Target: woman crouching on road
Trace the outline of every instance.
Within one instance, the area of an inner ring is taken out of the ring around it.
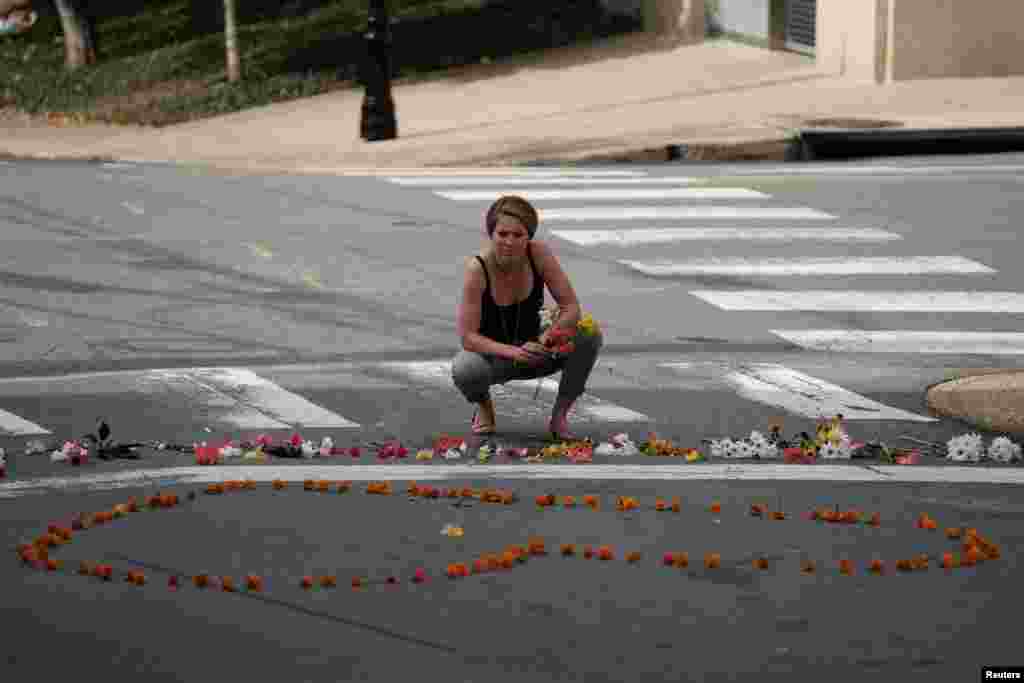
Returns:
[[[452,365],[452,380],[468,401],[477,405],[472,424],[473,434],[493,434],[496,430],[495,408],[490,396],[490,387],[511,380],[532,379],[562,372],[549,428],[554,439],[571,440],[576,438],[568,430],[568,411],[583,392],[603,342],[600,334],[576,336],[575,347],[567,356],[557,358],[546,351],[544,343],[551,330],[558,328],[574,331],[580,318],[580,306],[573,288],[558,259],[546,243],[533,240],[538,224],[538,214],[529,202],[519,196],[502,196],[487,211],[485,222],[489,244],[477,255],[466,259],[462,296],[457,315],[457,328],[462,347]],[[545,333],[541,335],[540,311],[543,305],[545,284],[560,308],[560,316]]]

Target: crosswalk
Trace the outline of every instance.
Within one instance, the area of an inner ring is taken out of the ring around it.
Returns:
[[[895,278],[937,275],[968,278],[996,274],[992,265],[956,254],[934,254],[883,225],[845,224],[842,218],[812,206],[774,206],[771,195],[743,187],[701,187],[701,177],[649,177],[645,171],[557,169],[421,169],[371,174],[399,188],[424,189],[450,202],[478,202],[483,208],[502,194],[518,194],[536,203],[542,224],[555,239],[587,249],[613,250],[612,262],[640,275],[671,281],[704,276],[771,278],[777,282],[808,277],[885,276],[887,285]],[[327,376],[339,387],[422,391],[458,402],[462,400],[452,384],[450,357],[403,362],[355,362],[306,367],[288,366],[152,369],[58,377],[0,378],[0,435],[27,437],[65,432],[60,421],[20,413],[6,397],[27,395],[23,385],[51,384],[84,394],[123,391],[161,405],[186,406],[207,424],[233,430],[272,430],[295,428],[355,430],[369,425],[343,404],[325,403],[319,393]],[[812,419],[841,412],[847,420],[885,420],[926,423],[935,418],[884,404],[794,366],[764,361],[702,365],[688,358],[668,357],[648,361],[659,382],[685,384],[697,378],[746,400]],[[730,289],[679,288],[693,300],[738,317],[763,312],[920,313],[1024,313],[1024,292],[975,290],[965,286],[947,291],[920,289]],[[1024,355],[1024,332],[828,328],[794,329],[775,326],[767,331],[788,345],[808,351],[847,354],[937,354],[1003,356]],[[643,388],[639,379],[634,385],[601,374],[576,405],[579,422],[622,424],[651,422],[641,407],[619,404],[600,397],[601,388]],[[557,378],[495,386],[494,393],[504,414],[534,420],[549,413],[557,391]],[[746,247],[787,248],[786,257],[733,256],[727,251]],[[920,254],[886,255],[884,250],[894,245],[920,247]],[[834,248],[829,256],[807,255],[808,248]],[[674,248],[692,255],[672,259]],[[853,252],[866,246],[873,250],[871,256]],[[705,244],[703,252],[692,252],[692,243]]]
[[[700,276],[785,278],[789,277],[886,276],[892,277],[993,275],[998,271],[990,265],[957,254],[808,256],[800,253],[801,246],[826,243],[838,248],[871,245],[884,246],[904,241],[903,236],[878,226],[843,226],[840,217],[811,206],[773,206],[768,194],[743,187],[702,187],[698,177],[648,177],[645,171],[519,170],[474,175],[469,171],[443,171],[385,176],[386,182],[429,190],[450,201],[490,203],[503,194],[520,194],[536,204],[542,225],[550,226],[553,237],[586,248],[612,247],[624,250],[656,247],[663,256],[674,246],[698,241],[721,246],[785,244],[787,257],[751,258],[704,253],[704,258],[617,259],[617,263],[645,276],[667,279]],[[909,288],[905,290],[693,289],[688,294],[720,310],[742,314],[748,312],[960,312],[1019,313],[1024,302],[1024,293],[989,291],[932,291]],[[934,330],[771,329],[771,334],[809,351],[873,353],[1018,355],[1024,353],[1024,333]],[[728,373],[722,379],[744,397],[808,416],[841,412],[853,419],[930,421],[934,419],[881,405],[837,386],[778,365]],[[937,169],[870,167],[860,173],[955,173],[963,168]],[[796,169],[803,173],[851,173],[851,168]],[[754,169],[753,174],[793,174],[794,168]],[[678,370],[684,363],[665,365]],[[607,228],[609,223],[631,227]]]

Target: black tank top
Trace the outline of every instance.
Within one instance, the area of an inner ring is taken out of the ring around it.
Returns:
[[[497,305],[492,296],[489,276],[486,264],[480,256],[475,256],[484,268],[486,287],[482,299],[482,309],[479,334],[496,341],[518,346],[528,341],[537,339],[540,334],[540,320],[539,316],[543,303],[544,283],[536,269],[528,242],[527,253],[534,279],[534,285],[528,297],[519,304],[517,331],[517,304],[502,306]],[[508,335],[516,338],[512,339],[506,337],[506,329]]]

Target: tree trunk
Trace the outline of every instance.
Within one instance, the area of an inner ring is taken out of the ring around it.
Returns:
[[[225,33],[227,68],[227,73],[229,82],[236,82],[240,80],[241,74],[237,35],[236,6],[236,0],[224,0],[225,22]]]
[[[65,65],[68,70],[74,70],[84,66],[94,64],[96,60],[95,38],[92,24],[88,17],[83,10],[81,0],[54,0],[59,14],[64,36],[65,50]]]

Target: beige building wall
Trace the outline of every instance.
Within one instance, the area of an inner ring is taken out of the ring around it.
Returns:
[[[852,79],[880,82],[885,76],[886,36],[890,0],[818,0],[817,13],[816,62],[827,71],[841,74]]]
[[[997,77],[1024,73],[1024,3],[1019,0],[890,0],[893,4],[890,25],[889,49],[892,53],[886,64],[886,81],[948,77]]]

